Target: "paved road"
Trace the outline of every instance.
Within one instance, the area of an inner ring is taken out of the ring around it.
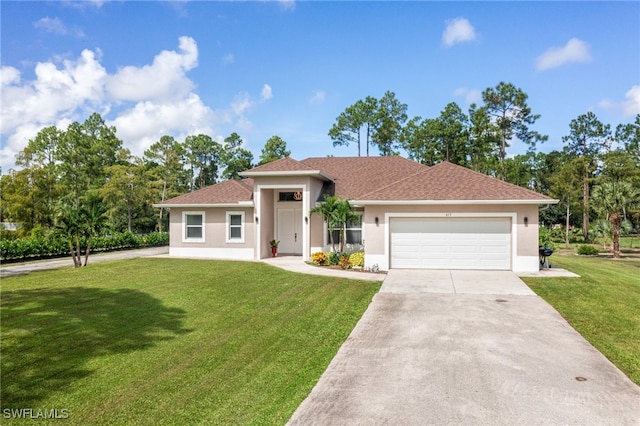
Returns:
[[[575,331],[550,305],[531,293],[527,286],[512,273],[441,271],[403,271],[391,270],[366,312],[308,397],[291,417],[290,425],[400,425],[452,424],[477,425],[640,425],[640,389]],[[505,281],[508,290],[496,290],[497,281]]]
[[[3,264],[0,268],[0,277],[4,277],[23,274],[38,271],[50,269],[55,269],[63,267],[73,267],[73,261],[70,257],[69,258],[41,261],[37,261],[9,264]],[[89,264],[103,261],[125,259],[131,258],[164,255],[168,254],[168,245],[161,247],[156,247],[141,249],[129,250],[91,255],[89,258]]]

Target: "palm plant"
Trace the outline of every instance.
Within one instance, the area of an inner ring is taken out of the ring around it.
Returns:
[[[612,253],[614,258],[620,258],[620,236],[623,222],[627,211],[640,205],[640,192],[628,182],[606,182],[594,188],[592,196],[592,205],[595,211],[601,216],[609,220],[611,226],[612,246]]]
[[[333,236],[333,232],[337,223],[333,220],[334,212],[337,208],[340,201],[339,197],[332,195],[325,195],[323,201],[318,205],[310,210],[311,214],[317,214],[323,217],[324,221],[326,221],[328,226],[330,242],[332,247],[332,251],[335,251],[335,245]]]
[[[353,209],[348,200],[338,202],[332,216],[335,225],[339,226],[340,232],[340,252],[344,252],[344,247],[347,222],[357,220],[359,216],[353,211]]]

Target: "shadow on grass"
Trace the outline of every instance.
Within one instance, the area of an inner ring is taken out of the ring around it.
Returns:
[[[148,348],[161,341],[170,339],[190,331],[182,327],[185,311],[163,306],[161,301],[143,292],[127,289],[112,290],[92,288],[77,288],[7,291],[2,293],[1,308],[2,348],[1,366],[2,380],[1,394],[2,408],[25,408],[34,407],[52,392],[68,391],[76,381],[93,374],[85,364],[93,358],[111,354],[119,354]]]

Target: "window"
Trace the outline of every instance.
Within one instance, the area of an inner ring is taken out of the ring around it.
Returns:
[[[293,192],[279,192],[278,195],[278,201],[281,202],[290,202],[294,201],[298,202],[303,200],[302,199],[303,195],[301,191],[297,191]]]
[[[362,215],[358,215],[356,219],[347,222],[345,233],[345,244],[353,244],[362,245]],[[339,245],[340,239],[341,230],[339,226],[333,231],[334,242]],[[329,233],[327,229],[327,242],[331,242],[330,241]]]
[[[232,243],[244,243],[244,212],[227,212],[227,236],[226,241]]]
[[[184,226],[183,233],[183,241],[188,242],[204,242],[204,231],[205,217],[204,212],[183,212],[183,222]]]

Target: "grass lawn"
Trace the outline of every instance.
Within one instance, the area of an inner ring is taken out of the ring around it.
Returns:
[[[3,279],[1,297],[1,385],[2,416],[9,409],[67,410],[69,424],[284,424],[311,390],[380,287],[380,283],[296,274],[259,263],[147,258],[93,264],[81,269],[68,268]]]
[[[640,386],[640,258],[617,260],[604,257],[586,257],[556,252],[550,259],[552,264],[579,274],[582,278],[522,278],[526,283],[540,296],[557,309],[568,322],[592,344],[628,376],[631,380]]]

